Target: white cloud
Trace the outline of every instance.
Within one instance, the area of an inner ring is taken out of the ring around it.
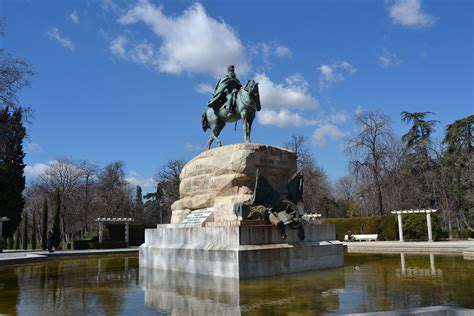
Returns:
[[[313,135],[313,139],[316,144],[320,146],[323,146],[327,144],[328,140],[337,140],[345,136],[347,134],[346,133],[340,130],[336,125],[332,124],[326,124],[321,126],[316,129]]]
[[[148,190],[156,187],[156,182],[153,178],[149,177],[150,178],[144,178],[138,173],[134,171],[130,171],[126,177],[125,176],[125,180],[131,184],[133,186],[139,186],[143,188]]]
[[[58,28],[56,27],[54,27],[46,33],[52,39],[56,41],[62,46],[72,51],[76,50],[75,49],[75,46],[71,39],[62,36]]]
[[[335,123],[344,123],[348,121],[349,117],[349,116],[347,113],[343,112],[338,112],[340,113],[336,113],[332,114],[329,116],[327,121]]]
[[[345,61],[341,61],[343,62],[336,63],[329,65],[324,64],[319,67],[320,75],[320,82],[319,80],[321,90],[328,88],[332,84],[338,82],[344,81],[347,77],[353,74],[357,71],[351,64]]]
[[[101,8],[106,11],[112,11],[114,12],[118,10],[118,6],[112,1],[114,0],[101,0],[100,3]]]
[[[401,61],[396,54],[394,54],[390,53],[387,49],[384,49],[381,55],[379,55],[377,60],[378,60],[379,65],[383,67],[384,68],[398,67],[401,63]]]
[[[79,24],[80,23],[78,15],[76,11],[73,11],[73,12],[69,14],[68,18],[75,24]]]
[[[145,42],[135,46],[131,55],[132,60],[136,63],[139,64],[147,65],[155,63],[154,62],[154,53],[153,49],[151,45]]]
[[[28,152],[33,153],[42,153],[43,151],[43,149],[41,145],[34,143],[27,143],[27,145],[26,147]]]
[[[28,178],[35,178],[39,176],[44,174],[50,167],[52,165],[56,163],[55,159],[45,164],[41,163],[37,163],[32,165],[26,165],[24,171],[25,177]]]
[[[192,143],[187,142],[185,145],[186,150],[191,151],[200,151],[205,150],[205,147],[203,146],[191,144]]]
[[[281,44],[274,42],[266,43],[268,42],[260,42],[255,44],[247,46],[251,55],[261,58],[261,63],[256,63],[258,64],[255,68],[257,72],[264,72],[270,70],[272,67],[272,63],[271,61],[273,57],[284,58],[291,58],[292,54],[291,50],[287,47]]]
[[[196,86],[196,91],[200,93],[206,94],[210,93],[212,94],[214,90],[214,86],[211,85],[206,83],[201,83]]]
[[[308,84],[300,74],[293,75],[285,79],[283,83],[279,84],[275,83],[263,73],[256,75],[255,79],[259,84],[260,97],[263,109],[257,117],[260,124],[270,126],[275,126],[281,128],[311,126],[330,123],[343,123],[347,121],[349,116],[344,112],[328,114],[321,112],[315,116],[310,117],[305,113],[300,113],[296,110],[316,110],[320,103],[309,93]]]
[[[288,47],[282,45],[278,45],[275,50],[275,54],[280,57],[290,57],[292,56],[292,52],[291,51]]]
[[[263,58],[265,62],[268,62],[268,60],[271,56],[284,57],[289,57],[293,56],[291,51],[287,46],[273,42],[267,43],[269,42],[261,42],[256,44],[255,44],[250,47],[251,52],[257,55],[262,55]]]
[[[308,84],[300,74],[293,75],[285,79],[285,83],[279,84],[275,83],[263,73],[255,75],[255,81],[259,83],[260,89],[260,100],[263,106],[270,109],[275,108],[287,108],[310,109],[315,109],[318,105],[318,101],[312,96],[308,90]]]
[[[272,52],[271,44],[270,44],[262,42],[250,46],[250,52],[254,54],[254,55],[261,56],[264,64],[268,67],[270,64],[270,56]]]
[[[292,112],[286,109],[280,110],[279,111],[269,110],[262,109],[257,117],[260,124],[264,125],[275,126],[281,128],[294,127],[298,127],[316,125],[319,121],[304,118],[298,113]]]
[[[364,111],[363,106],[359,105],[357,105],[356,108],[355,112],[357,115],[362,113]]]
[[[400,24],[406,27],[426,27],[431,25],[435,22],[435,18],[432,15],[422,12],[421,5],[421,0],[396,0],[389,8],[390,16],[393,22]]]
[[[126,59],[127,57],[127,51],[125,47],[128,41],[124,36],[119,36],[113,40],[110,44],[110,51],[116,56]]]
[[[319,113],[316,117],[310,118],[305,114],[294,112],[287,109],[278,110],[274,110],[262,109],[258,116],[259,123],[263,125],[276,126],[280,128],[295,127],[313,126],[317,125],[332,124],[338,124],[347,122],[349,118],[348,114],[344,112],[341,112],[328,115],[324,113]]]
[[[216,76],[221,76],[229,64],[235,64],[237,73],[246,74],[249,68],[244,48],[238,36],[231,27],[221,20],[220,21],[208,16],[203,6],[199,3],[194,4],[184,11],[182,15],[175,17],[164,16],[162,7],[153,5],[147,0],[141,0],[117,21],[121,24],[126,25],[141,22],[146,24],[162,42],[159,51],[156,61],[156,65],[159,71],[174,74],[179,74],[183,72],[196,73],[209,73]]]
[[[134,44],[130,43],[126,37],[121,35],[111,41],[109,48],[112,54],[122,59],[129,60],[135,63],[147,66],[151,66],[156,64],[155,57],[155,53],[152,45],[146,42],[143,42],[139,44]]]

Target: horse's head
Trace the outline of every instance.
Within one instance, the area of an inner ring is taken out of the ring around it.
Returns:
[[[249,93],[249,96],[255,103],[256,110],[259,111],[261,110],[260,97],[259,92],[258,83],[251,79],[250,81],[249,79],[244,89]]]

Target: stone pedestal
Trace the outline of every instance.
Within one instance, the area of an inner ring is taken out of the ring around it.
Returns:
[[[197,156],[184,167],[180,175],[180,199],[172,205],[172,224],[160,225],[155,229],[145,229],[145,243],[139,247],[140,267],[237,279],[244,279],[335,267],[343,265],[343,245],[335,239],[335,226],[331,224],[304,224],[306,237],[304,241],[300,241],[295,230],[286,229],[288,237],[283,241],[275,227],[265,222],[255,222],[243,221],[234,214],[234,204],[249,201],[252,197],[258,168],[274,189],[280,192],[283,196],[287,196],[287,182],[296,171],[296,155],[291,151],[281,148],[256,144],[235,144],[206,151]]]
[[[343,265],[343,244],[335,240],[335,226],[331,224],[316,225],[310,224],[304,224],[306,235],[305,241],[300,241],[295,230],[287,229],[288,238],[282,241],[277,230],[272,225],[251,225],[247,226],[229,222],[229,225],[219,226],[210,222],[204,227],[189,225],[158,225],[157,229],[145,229],[145,243],[140,246],[140,266],[150,268],[224,277],[244,279],[335,267]]]
[[[248,201],[252,196],[257,168],[261,170],[264,175],[274,188],[286,196],[286,183],[296,171],[296,155],[287,149],[259,144],[235,144],[216,148],[203,152],[186,164],[180,175],[180,199],[172,205],[172,218],[171,223],[179,223],[193,210],[214,207],[213,218],[217,222],[238,220],[233,211],[233,204]]]

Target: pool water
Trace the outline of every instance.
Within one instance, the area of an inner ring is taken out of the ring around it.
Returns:
[[[463,260],[463,256],[393,254],[389,255],[351,254],[345,253],[345,267],[326,270],[241,281],[148,269],[138,269],[138,256],[93,257],[69,259],[45,263],[0,267],[0,314],[41,315],[81,315],[85,314],[116,315],[176,314],[215,315],[253,314],[260,315],[303,315],[307,314],[371,312],[440,305],[474,308],[474,261]]]

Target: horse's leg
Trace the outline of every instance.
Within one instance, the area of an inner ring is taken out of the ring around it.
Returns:
[[[240,113],[242,122],[242,126],[244,131],[244,137],[245,143],[249,143],[250,142],[250,138],[249,131],[247,115],[247,110],[246,112],[245,110]]]
[[[221,142],[218,137],[220,133],[224,127],[226,123],[219,120],[216,123],[215,127],[213,128],[211,136],[216,142],[218,147],[222,146],[221,145]]]
[[[245,137],[245,143],[251,143],[250,138],[252,122],[254,118],[254,114],[251,112],[244,111],[242,114],[242,121]]]
[[[213,135],[213,131],[215,128],[216,124],[215,120],[210,120],[209,117],[213,117],[210,114],[210,113],[209,109],[206,113],[206,117],[207,121],[209,124],[211,130],[211,134],[208,139],[208,149],[210,149],[213,141],[214,139]]]
[[[252,125],[253,117],[252,112],[249,112],[246,120],[247,126],[246,131],[245,129],[246,136],[246,140],[244,140],[248,143],[250,143],[250,134],[252,131]]]
[[[208,142],[208,149],[210,149],[213,141],[214,139],[213,134],[212,132],[210,137],[209,135]]]
[[[248,116],[246,120],[247,124],[247,130],[246,132],[248,136],[248,142],[250,142],[250,137],[251,133],[252,125],[255,115],[256,114],[252,111],[249,111]]]

